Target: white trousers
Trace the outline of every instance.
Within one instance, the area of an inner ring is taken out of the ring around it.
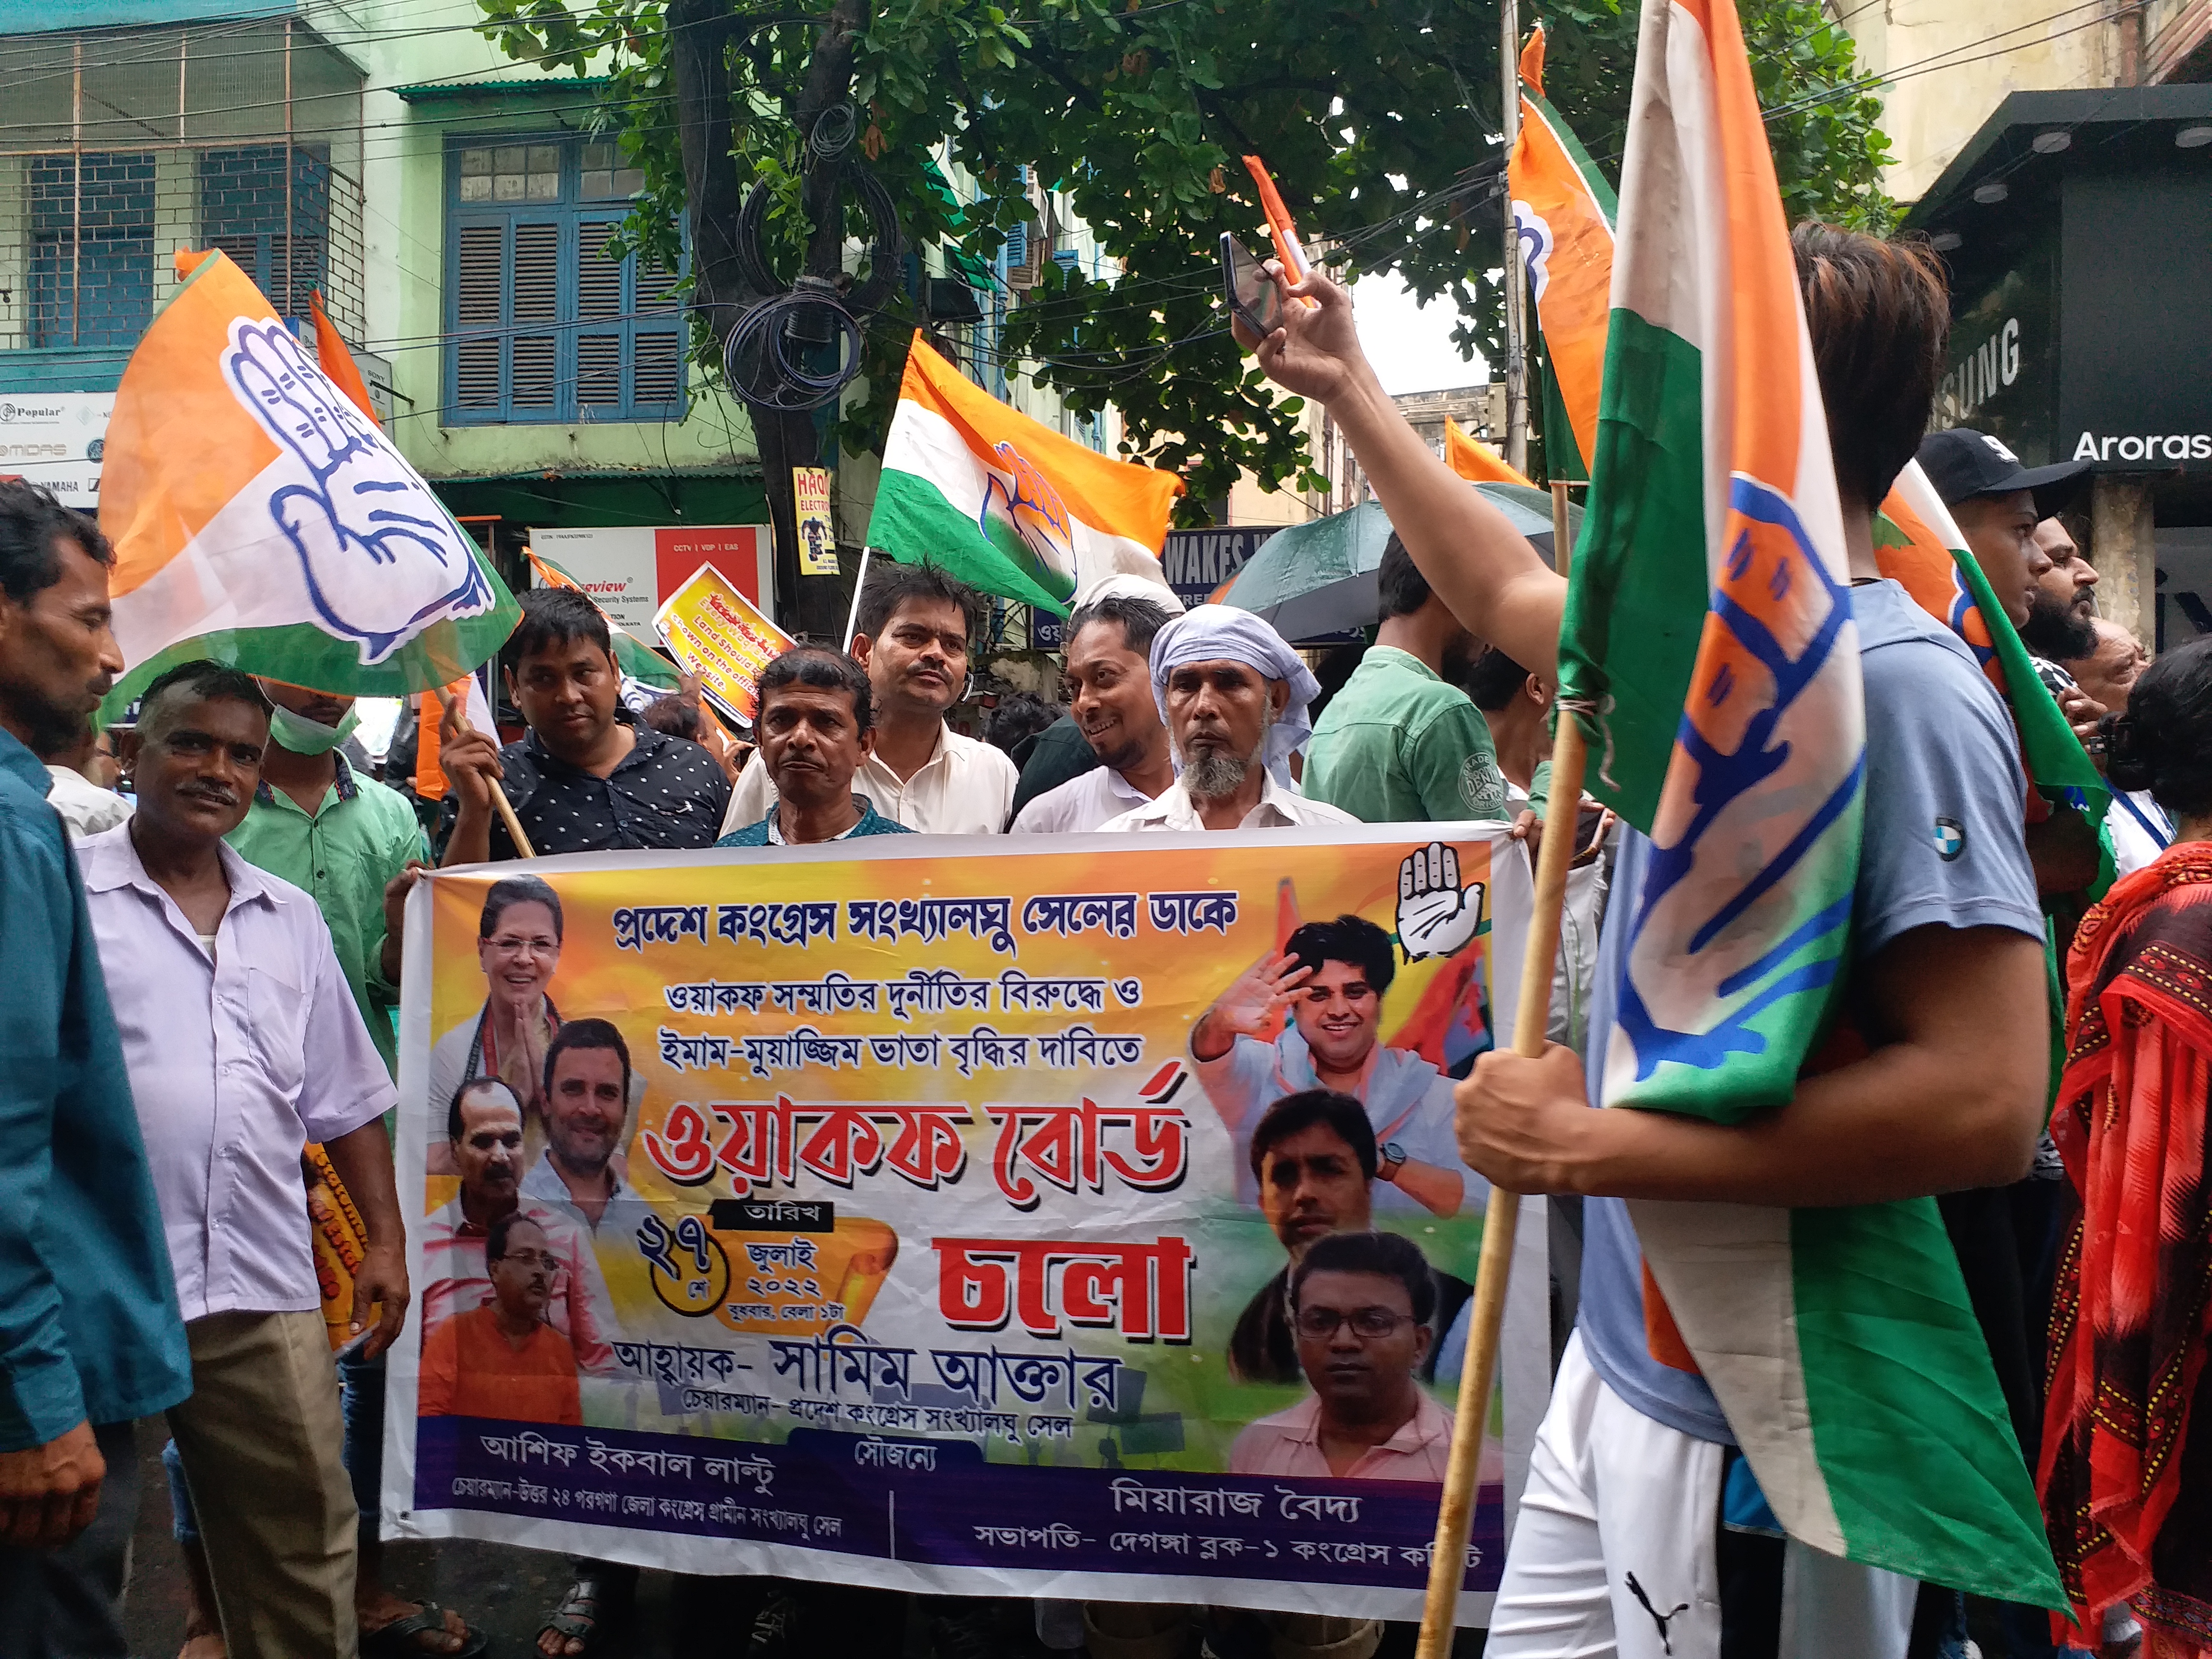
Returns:
[[[1725,1449],[1668,1427],[1635,1410],[1603,1382],[1588,1360],[1578,1330],[1566,1346],[1547,1413],[1538,1433],[1489,1632],[1486,1659],[1720,1659],[1722,1624],[1717,1543]],[[1904,1659],[1918,1587],[1913,1580],[1816,1552],[1790,1540],[1785,1547],[1780,1659]]]

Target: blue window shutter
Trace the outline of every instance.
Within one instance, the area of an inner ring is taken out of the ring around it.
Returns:
[[[575,141],[514,141],[502,134],[496,146],[455,146],[449,173],[446,423],[456,424],[680,420],[684,411],[685,317],[670,290],[684,272],[641,264],[636,254],[609,258],[605,245],[623,220],[605,204],[581,204]],[[462,153],[470,149],[513,170],[515,157],[528,155],[520,200],[495,196],[485,159],[471,173]],[[557,193],[550,158],[558,155]],[[464,175],[479,186],[465,193]]]

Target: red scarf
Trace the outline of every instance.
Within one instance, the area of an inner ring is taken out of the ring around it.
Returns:
[[[2185,842],[2118,884],[2084,918],[2068,957],[2067,1056],[2051,1130],[2082,1206],[2062,1259],[2051,1316],[2049,1390],[2038,1481],[2051,1542],[2077,1620],[2074,1640],[2092,1648],[2102,1610],[2125,1599],[2152,1624],[2212,1644],[2212,1506],[2183,1480],[2190,1420],[2212,1334],[2212,1172],[2207,1169],[2207,1098],[2212,1098],[2212,842]]]

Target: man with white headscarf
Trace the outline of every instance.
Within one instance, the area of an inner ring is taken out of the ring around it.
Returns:
[[[1180,778],[1156,799],[1101,825],[1101,830],[1223,830],[1358,823],[1349,812],[1296,793],[1288,784],[1287,759],[1313,730],[1307,708],[1320,689],[1310,670],[1270,625],[1251,612],[1220,605],[1199,605],[1161,630],[1153,641],[1149,663],[1155,699],[1168,727]]]

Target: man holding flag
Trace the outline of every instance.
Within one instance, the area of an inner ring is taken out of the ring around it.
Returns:
[[[1590,507],[1571,589],[1398,417],[1359,352],[1346,295],[1316,276],[1258,355],[1279,384],[1325,401],[1423,571],[1467,626],[1548,679],[1594,732],[1593,787],[1631,820],[1602,949],[1589,1074],[1571,1050],[1485,1056],[1459,1096],[1462,1152],[1501,1188],[1589,1197],[1582,1310],[1537,1446],[1491,1629],[1492,1659],[1581,1655],[1748,1654],[1902,1656],[1917,1580],[2055,1603],[2057,1583],[1990,1364],[1929,1194],[2016,1179],[2031,1157],[2047,1081],[2040,915],[2019,809],[2027,786],[2008,712],[1961,641],[1881,575],[1874,514],[1923,435],[1942,361],[1948,301],[1936,262],[1916,249],[1809,226],[1789,241],[1730,0],[1645,0]]]

